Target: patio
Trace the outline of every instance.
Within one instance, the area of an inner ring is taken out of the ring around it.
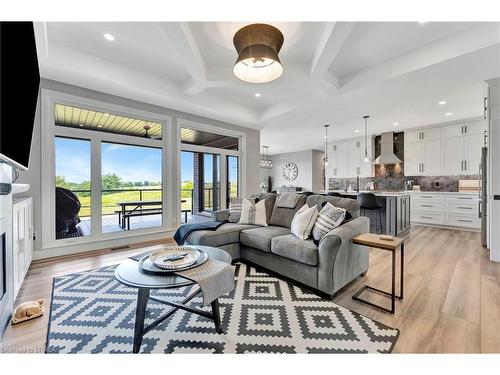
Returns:
[[[161,226],[161,215],[154,215],[134,217],[130,217],[130,224],[131,230],[142,229]],[[118,215],[116,214],[102,215],[102,233],[122,232],[127,230],[122,228],[121,228],[118,222]],[[90,217],[81,217],[81,223],[77,225],[82,231],[84,236],[91,235],[91,221]],[[203,215],[187,213],[187,222],[200,222],[210,220],[210,217]],[[184,222],[184,213],[181,216],[181,222]]]

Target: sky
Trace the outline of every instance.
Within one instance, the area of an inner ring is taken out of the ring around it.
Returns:
[[[161,149],[154,148],[106,143],[102,143],[102,174],[115,173],[121,177],[123,181],[161,181]],[[90,141],[56,137],[56,175],[65,177],[66,181],[77,183],[90,180]],[[193,152],[181,152],[181,181],[193,180]],[[229,168],[230,181],[235,181],[237,174],[236,163],[230,163]],[[211,174],[207,169],[206,182],[212,182]]]

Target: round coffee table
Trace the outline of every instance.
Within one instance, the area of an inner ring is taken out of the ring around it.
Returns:
[[[118,266],[115,271],[115,278],[124,285],[138,289],[138,294],[135,318],[133,353],[139,353],[142,342],[143,336],[180,309],[206,317],[214,321],[215,327],[217,333],[224,333],[220,319],[219,304],[217,299],[211,303],[212,312],[211,313],[185,305],[202,291],[198,289],[180,302],[167,301],[150,296],[150,289],[167,289],[184,287],[195,284],[196,282],[174,274],[162,276],[158,276],[144,273],[139,266],[138,261],[131,259],[127,259]],[[144,327],[144,321],[148,300],[152,300],[172,307],[171,309],[146,327]],[[205,251],[208,255],[210,259],[231,263],[231,256],[224,250],[212,247],[195,245],[191,247]]]

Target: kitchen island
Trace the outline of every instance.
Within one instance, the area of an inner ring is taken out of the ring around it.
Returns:
[[[410,199],[411,195],[409,191],[386,191],[382,190],[366,191],[359,191],[351,190],[347,191],[343,190],[329,190],[329,192],[335,192],[340,194],[341,196],[353,199],[357,199],[357,195],[360,193],[372,193],[376,196],[377,202],[381,208],[383,233],[397,236],[409,230],[410,228]],[[375,211],[370,213],[367,209],[366,216],[370,217],[370,221],[375,220],[375,215],[379,214]]]

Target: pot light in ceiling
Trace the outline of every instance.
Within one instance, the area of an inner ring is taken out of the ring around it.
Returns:
[[[452,112],[448,112],[444,115],[448,116],[452,116],[454,114]]]
[[[257,98],[261,97],[261,94],[260,93],[256,93],[253,95]]]
[[[439,105],[441,106],[447,104],[447,102],[443,100],[441,101],[439,101],[438,104]]]
[[[400,124],[398,122],[394,122],[393,124],[394,126],[398,126]]]
[[[427,21],[417,21],[419,25],[420,24],[425,24],[429,22]]]
[[[109,33],[105,33],[104,36],[105,39],[109,41],[115,41],[115,39],[114,35],[113,35]]]
[[[238,57],[233,69],[234,75],[241,80],[250,83],[263,83],[272,81],[280,77],[283,72],[283,67],[279,59],[278,54],[283,44],[284,40],[283,34],[276,28],[270,25],[264,24],[252,24],[242,28],[234,34],[233,43],[238,55]]]
[[[359,133],[359,130],[357,129],[353,131],[356,133]]]

